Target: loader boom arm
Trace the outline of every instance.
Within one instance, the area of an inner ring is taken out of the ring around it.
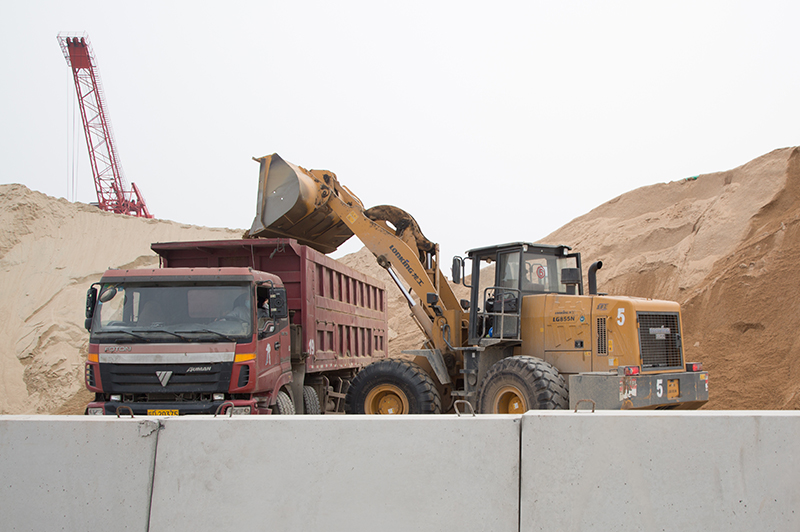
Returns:
[[[256,219],[250,231],[251,236],[287,236],[328,253],[354,234],[374,254],[379,264],[386,269],[406,297],[413,315],[429,341],[431,349],[438,349],[443,353],[452,352],[463,346],[466,339],[466,317],[452,289],[439,269],[438,246],[425,238],[413,218],[403,210],[390,206],[381,206],[365,210],[362,203],[353,193],[340,183],[333,172],[318,170],[309,171],[282,160],[277,154],[256,159],[261,165],[259,196]],[[386,222],[394,226],[394,231]]]

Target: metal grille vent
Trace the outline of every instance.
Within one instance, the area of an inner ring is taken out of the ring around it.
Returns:
[[[238,387],[243,387],[247,385],[249,381],[249,376],[250,370],[249,366],[241,366],[238,382]]]
[[[642,312],[637,314],[639,325],[639,337],[643,370],[652,369],[679,368],[683,366],[682,346],[679,317],[677,313],[648,313]]]
[[[606,319],[605,317],[601,317],[596,319],[597,327],[597,351],[598,355],[608,355],[608,345],[607,336]]]
[[[226,392],[230,382],[232,363],[219,363],[185,365],[167,364],[106,364],[101,367],[101,378],[106,393],[175,393],[192,392],[201,393]]]

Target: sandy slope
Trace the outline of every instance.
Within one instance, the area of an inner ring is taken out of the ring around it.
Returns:
[[[601,292],[678,300],[683,306],[684,339],[688,359],[702,361],[711,373],[709,408],[764,409],[797,408],[800,404],[800,339],[797,332],[800,321],[797,280],[800,245],[797,222],[800,215],[800,147],[775,150],[736,169],[633,190],[572,221],[546,238],[547,243],[564,243],[580,250],[585,261],[601,259],[605,262],[597,277]]]
[[[83,364],[88,335],[83,327],[85,292],[108,267],[137,267],[158,265],[158,258],[149,248],[151,242],[180,240],[240,238],[241,231],[195,227],[167,221],[139,219],[102,212],[90,205],[74,204],[32,191],[21,185],[0,185],[0,327],[0,414],[45,413],[53,411],[83,387]]]
[[[543,242],[566,244],[583,253],[584,271],[593,260],[605,261],[597,277],[602,292],[677,300],[684,306],[684,337],[688,359],[702,361],[711,373],[710,408],[776,409],[800,407],[800,308],[796,284],[800,269],[800,147],[776,150],[733,170],[637,189],[602,205],[546,237]],[[0,309],[0,413],[80,413],[89,396],[82,388],[82,366],[88,336],[83,328],[83,307],[86,288],[108,267],[157,265],[157,258],[149,249],[150,242],[178,240],[238,238],[241,232],[188,226],[166,221],[136,219],[99,212],[95,207],[54,199],[17,185],[0,185]],[[421,347],[422,335],[411,318],[403,296],[365,248],[340,260],[386,283],[388,292],[390,353]]]

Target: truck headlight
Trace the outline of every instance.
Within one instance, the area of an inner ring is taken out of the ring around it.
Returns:
[[[110,395],[110,401],[120,402],[122,401],[122,397],[123,396],[114,394],[115,395]]]
[[[234,407],[233,410],[232,414],[235,415],[249,415],[251,412],[251,407],[249,406],[245,406],[243,407]]]
[[[225,394],[223,393],[216,393],[212,395],[212,399],[215,401],[223,401],[225,398]]]
[[[101,406],[100,408],[95,407],[91,407],[93,408],[88,408],[87,413],[89,415],[104,415],[104,410]]]

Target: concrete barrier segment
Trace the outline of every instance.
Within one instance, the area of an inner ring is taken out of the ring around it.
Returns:
[[[398,530],[437,531],[443,530],[513,532],[518,530],[520,416],[411,416],[281,416],[217,418],[191,417],[166,419],[159,440],[150,527],[152,532],[191,530],[316,530],[345,529],[352,531]]]
[[[765,412],[702,411],[692,412],[530,412],[522,416],[522,438],[520,499],[521,511],[520,530],[524,532],[540,530],[644,530],[800,530],[800,420],[800,412],[773,411]]]
[[[158,426],[158,420],[145,419],[62,416],[0,416],[0,527],[4,530],[62,530],[147,531],[148,518]]]

